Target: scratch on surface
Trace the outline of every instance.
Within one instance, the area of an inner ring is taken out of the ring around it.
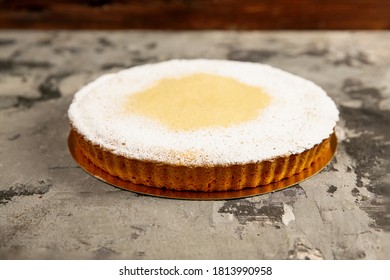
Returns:
[[[54,167],[49,167],[50,170],[59,169],[65,169],[78,168],[82,168],[79,166],[52,166]]]
[[[134,226],[129,226],[134,230],[131,234],[131,240],[135,240],[139,238],[141,235],[145,233],[145,229],[140,227]]]

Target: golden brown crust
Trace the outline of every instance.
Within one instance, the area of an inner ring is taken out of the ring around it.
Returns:
[[[240,190],[246,188],[251,188],[275,182],[292,176],[307,168],[327,151],[330,146],[330,137],[312,148],[301,153],[284,157],[279,157],[273,160],[247,164],[239,165],[192,167],[184,166],[178,166],[162,163],[150,162],[123,157],[115,154],[93,143],[86,139],[74,129],[72,129],[78,146],[82,153],[95,165],[107,172],[124,180],[130,181],[136,184],[141,184],[146,186],[179,190],[204,191],[206,192],[217,191]]]

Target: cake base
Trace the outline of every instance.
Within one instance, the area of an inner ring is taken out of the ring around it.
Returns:
[[[84,156],[79,148],[73,131],[70,132],[68,139],[68,147],[73,157],[83,170],[100,180],[116,187],[137,193],[159,197],[179,199],[198,200],[221,200],[234,199],[254,196],[276,191],[290,187],[312,176],[320,171],[332,160],[337,148],[337,139],[335,133],[332,134],[330,138],[330,144],[328,147],[316,161],[312,163],[310,167],[305,169],[301,172],[290,177],[279,181],[258,187],[239,190],[229,191],[204,192],[192,191],[177,191],[169,189],[151,187],[132,183],[121,179],[108,173],[96,166]]]

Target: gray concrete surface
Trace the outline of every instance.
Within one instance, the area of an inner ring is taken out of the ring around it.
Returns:
[[[389,161],[390,155],[390,32],[171,32],[38,32],[0,31],[0,259],[390,259]],[[78,88],[102,74],[145,63],[165,60],[173,58],[217,58],[267,63],[312,80],[322,86],[336,102],[342,115],[337,128],[339,147],[335,158],[327,168],[312,178],[286,190],[251,198],[223,201],[189,201],[165,199],[136,194],[118,189],[99,181],[79,168],[70,155],[67,148],[68,123],[67,110],[73,95]]]

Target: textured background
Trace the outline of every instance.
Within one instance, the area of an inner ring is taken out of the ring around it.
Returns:
[[[3,31],[0,37],[0,259],[182,259],[390,259],[389,161],[390,153],[390,71],[390,32],[221,32],[140,32],[134,31],[112,32],[45,32]],[[164,199],[141,195],[121,190],[101,182],[80,169],[70,156],[67,147],[68,125],[67,110],[75,91],[86,83],[103,74],[140,64],[175,58],[195,58],[199,57],[261,62],[275,66],[310,79],[322,86],[336,102],[341,114],[341,119],[336,129],[339,140],[339,148],[333,162],[319,174],[289,189],[256,197],[226,201],[188,201]]]

